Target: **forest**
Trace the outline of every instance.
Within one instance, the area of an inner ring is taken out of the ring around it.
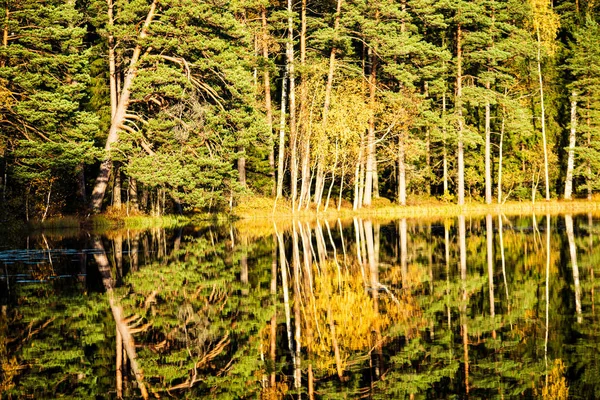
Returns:
[[[157,214],[187,210],[217,210],[232,207],[245,196],[262,196],[288,201],[294,209],[314,207],[370,207],[381,198],[404,205],[430,197],[456,204],[583,198],[591,199],[600,186],[599,126],[596,120],[600,106],[600,30],[597,4],[591,0],[562,1],[534,0],[287,0],[130,0],[5,0],[1,6],[2,44],[0,48],[0,165],[3,218],[43,219],[49,216],[127,208]]]

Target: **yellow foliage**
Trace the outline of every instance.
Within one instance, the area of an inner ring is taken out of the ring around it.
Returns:
[[[533,29],[538,37],[538,41],[546,47],[551,55],[556,49],[556,45],[555,41],[558,30],[560,26],[560,21],[559,16],[553,11],[551,0],[529,0],[532,8],[532,17]]]
[[[365,281],[359,268],[339,268],[333,261],[313,267],[314,283],[312,293],[305,293],[304,312],[304,330],[312,333],[305,336],[308,348],[312,350],[316,367],[334,374],[336,365],[334,354],[334,340],[338,345],[343,370],[345,369],[351,352],[368,352],[377,345],[381,345],[380,341],[391,324],[405,323],[407,327],[415,324],[411,321],[421,313],[415,300],[407,290],[397,297],[385,291],[365,286]],[[409,279],[419,281],[421,276],[418,268],[413,268],[416,274]],[[310,287],[304,287],[305,292],[310,291]],[[331,321],[335,330],[335,336],[333,335]]]
[[[568,395],[569,389],[567,385],[566,379],[564,376],[565,370],[565,366],[561,359],[556,359],[549,375],[547,376],[545,381],[541,390],[542,398],[545,399],[559,400],[568,399]]]

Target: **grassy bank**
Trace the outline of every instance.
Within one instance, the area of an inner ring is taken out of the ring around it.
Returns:
[[[583,213],[587,212],[600,213],[600,200],[585,200],[563,201],[558,200],[531,202],[509,202],[502,204],[492,204],[488,205],[474,202],[461,206],[431,199],[427,199],[404,206],[400,206],[392,203],[386,199],[375,199],[372,206],[354,210],[351,204],[347,202],[339,209],[330,206],[326,211],[322,207],[318,210],[313,206],[299,210],[293,210],[291,204],[288,200],[280,200],[275,203],[274,199],[249,197],[242,200],[238,206],[233,210],[235,216],[242,219],[262,219],[266,218],[287,219],[294,217],[305,219],[321,218],[326,219],[334,218],[365,217],[398,218],[434,218],[455,217],[462,214],[471,216],[491,214],[495,215],[502,214],[509,216],[514,215],[548,214]]]
[[[111,214],[103,214],[85,217],[71,216],[53,217],[43,221],[31,221],[24,225],[31,229],[55,230],[76,229],[88,229],[98,231],[121,228],[128,229],[142,230],[153,228],[175,228],[189,224],[191,220],[187,216],[172,215],[168,215],[157,217],[144,215],[122,216]]]

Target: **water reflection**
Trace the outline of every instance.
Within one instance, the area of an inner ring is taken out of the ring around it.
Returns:
[[[73,397],[140,397],[321,398],[376,398],[527,397],[560,398],[569,395],[589,398],[600,395],[598,351],[598,322],[595,315],[594,280],[598,249],[598,226],[591,215],[505,217],[488,215],[482,218],[461,216],[443,221],[398,220],[300,221],[272,222],[262,231],[241,225],[205,225],[170,231],[118,231],[69,237],[46,234],[23,238],[23,248],[0,251],[3,271],[0,328],[1,391],[11,397],[53,397],[57,394]]]

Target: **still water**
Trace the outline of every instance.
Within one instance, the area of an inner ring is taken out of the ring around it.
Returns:
[[[52,231],[6,236],[0,240],[0,363],[0,398],[263,398],[348,399],[431,398],[600,398],[600,321],[595,312],[595,276],[600,258],[600,220],[588,214],[570,216],[470,217],[442,220],[366,220],[292,221],[193,226],[172,230],[88,232],[84,231]]]

